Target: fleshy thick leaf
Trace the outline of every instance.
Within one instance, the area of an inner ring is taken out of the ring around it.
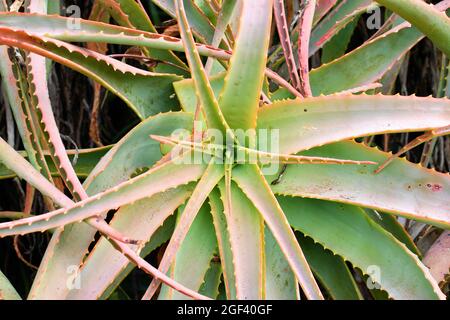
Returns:
[[[233,253],[231,249],[230,237],[227,225],[226,217],[224,213],[224,206],[222,202],[218,188],[216,188],[210,193],[209,202],[217,239],[220,258],[223,273],[223,277],[226,295],[228,299],[233,300],[237,299],[236,292],[236,281],[235,279],[236,273],[234,269],[233,258]]]
[[[16,234],[23,234],[46,230],[83,220],[101,213],[133,202],[190,182],[199,179],[205,169],[205,165],[200,164],[196,165],[186,165],[182,166],[172,161],[170,161],[158,166],[139,176],[131,179],[103,192],[76,203],[68,209],[64,208],[38,216],[0,224],[0,237]],[[191,153],[184,156],[190,157]]]
[[[215,251],[217,246],[217,242],[209,206],[205,204],[199,211],[194,220],[186,236],[177,252],[172,268],[173,279],[198,292],[203,283]],[[163,285],[159,299],[171,299],[178,300],[187,298],[167,286]],[[166,291],[166,295],[161,294]]]
[[[358,205],[386,212],[450,229],[450,180],[447,174],[438,173],[433,170],[426,169],[403,159],[396,159],[383,171],[379,174],[374,174],[375,166],[371,165],[365,166],[307,165],[288,165],[287,169],[280,182],[272,186],[272,190],[279,194],[321,199]],[[346,141],[317,148],[301,154],[328,156],[336,156],[348,159],[369,159],[380,163],[390,155],[381,151],[350,141]],[[269,181],[276,178],[276,177],[266,177]]]
[[[227,127],[225,120],[220,110],[219,106],[212,90],[208,79],[202,64],[200,57],[196,48],[194,40],[188,24],[184,7],[182,0],[176,0],[177,6],[177,15],[179,20],[180,32],[185,46],[187,59],[190,67],[193,80],[195,84],[196,94],[200,102],[200,107],[209,128],[219,129],[224,134]]]
[[[21,300],[20,296],[10,282],[2,272],[0,270],[0,300]]]
[[[184,186],[159,194],[153,196],[147,199],[138,200],[135,204],[123,206],[114,216],[109,225],[122,233],[131,237],[149,241],[158,228],[162,225],[169,215],[173,214],[177,207],[183,203],[192,191],[192,185],[190,186]],[[129,263],[128,259],[112,247],[106,239],[102,237],[86,259],[79,274],[83,280],[83,284],[79,290],[71,290],[66,299],[98,299],[121,272],[127,267]]]
[[[349,269],[342,258],[325,249],[319,244],[314,242],[311,238],[300,236],[298,236],[299,242],[305,254],[305,256],[315,275],[331,297],[335,300],[362,300],[362,296],[354,279]]]
[[[343,95],[332,95],[299,100],[281,101],[260,109],[258,117],[258,129],[279,129],[280,139],[280,153],[293,153],[313,147],[346,139],[382,133],[413,131],[422,131],[444,126],[450,124],[450,100],[442,99],[397,96]]]
[[[264,253],[264,225],[260,215],[252,203],[238,187],[232,182],[229,194],[227,194],[225,183],[219,184],[226,222],[233,260],[234,274],[236,293],[236,298],[242,300],[257,300],[264,299],[265,294]],[[228,202],[232,208],[229,208]]]
[[[265,67],[267,58],[266,54],[268,47],[272,13],[272,0],[247,0],[243,2],[240,20],[240,25],[228,72],[225,79],[225,84],[220,96],[219,101],[220,107],[229,126],[233,129],[239,129],[246,130],[255,128],[260,96],[263,83]]]
[[[431,5],[419,0],[375,0],[380,4],[395,12],[410,22],[431,39],[435,45],[443,51],[446,55],[450,56],[450,20],[445,13],[442,13],[437,10]]]
[[[300,299],[299,287],[295,275],[290,268],[289,264],[275,239],[269,229],[266,226],[265,231],[265,250],[266,264],[265,268],[266,272],[266,288],[265,290],[266,294],[265,298],[268,300],[296,300]]]
[[[8,28],[0,28],[2,31],[0,39],[0,43],[13,46],[17,46],[21,48],[44,56],[69,67],[91,78],[104,86],[119,97],[142,119],[162,111],[166,111],[176,107],[176,103],[170,97],[173,92],[172,83],[181,78],[175,75],[161,74],[153,73],[129,66],[119,61],[89,50],[59,41],[37,36],[32,36],[22,31],[14,31]],[[148,86],[154,88],[154,90],[148,90]]]
[[[364,211],[360,208],[342,204],[310,199],[280,197],[278,199],[292,226],[306,235],[311,237],[318,243],[352,263],[354,267],[358,268],[365,274],[373,276],[372,280],[379,284],[393,299],[441,299],[445,298],[428,270],[420,261],[417,256],[413,254],[400,242],[365,215]]]
[[[149,138],[149,134],[162,134],[169,135],[175,130],[182,128],[190,129],[192,125],[192,115],[178,113],[167,113],[148,118],[138,125],[117,143],[97,164],[85,181],[84,185],[89,195],[94,195],[111,188],[133,177],[145,172],[157,162],[162,157],[159,144]],[[60,284],[59,278],[66,275],[68,266],[80,265],[97,231],[86,224],[75,223],[65,227],[63,233],[55,243],[50,265],[38,275],[41,279],[35,282],[30,293],[30,298],[47,299],[64,299],[67,294],[67,287]]]
[[[256,165],[248,164],[236,167],[233,171],[233,179],[244,192],[261,214],[278,243],[303,290],[309,299],[324,299],[307,263],[305,258],[292,230],[291,229],[283,212],[277,201],[271,191],[265,179]]]
[[[159,270],[163,273],[167,273],[175,258],[179,249],[185,238],[197,214],[210,193],[224,175],[224,170],[222,165],[215,164],[215,159],[212,159],[196,186],[183,211],[179,219],[176,227],[159,266]],[[154,294],[160,283],[156,278],[150,285],[144,296],[144,299],[150,299]]]
[[[14,13],[5,14],[0,12],[0,26],[8,27],[17,31],[22,30],[31,35],[42,36],[63,41],[72,42],[95,42],[116,44],[145,47],[151,49],[156,49],[180,51],[184,51],[183,45],[181,39],[154,33],[87,20],[79,19],[79,29],[68,29],[67,25],[74,21],[66,17],[34,14]],[[200,54],[214,57],[222,59],[230,59],[230,52],[202,44],[196,44]]]

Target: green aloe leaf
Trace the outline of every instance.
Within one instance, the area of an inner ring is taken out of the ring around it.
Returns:
[[[190,128],[192,124],[192,115],[177,113],[166,113],[147,119],[138,125],[116,144],[102,159],[96,166],[84,183],[89,195],[93,195],[115,186],[133,177],[146,171],[162,157],[159,144],[148,137],[152,134],[170,135],[175,130],[182,128]],[[61,299],[67,294],[65,286],[59,286],[58,275],[67,275],[66,270],[68,266],[80,264],[95,234],[96,230],[84,224],[73,224],[65,227],[64,232],[55,243],[55,247],[51,255],[52,259],[51,266],[39,272],[37,277],[42,278],[33,287],[29,297],[46,298],[50,297]]]
[[[317,242],[334,253],[339,255],[350,262],[364,273],[373,277],[372,279],[388,292],[390,297],[397,299],[445,299],[443,295],[429,271],[420,261],[417,256],[410,252],[403,244],[368,217],[362,209],[348,205],[311,199],[280,197],[278,199],[291,225],[296,229],[311,237]]]
[[[145,242],[150,241],[157,230],[163,223],[188,197],[192,191],[192,185],[179,187],[153,196],[147,199],[142,199],[131,205],[123,206],[114,216],[109,225],[119,231],[123,234]],[[79,274],[84,283],[79,290],[70,290],[66,299],[97,299],[102,296],[109,286],[125,269],[129,264],[129,260],[118,251],[103,237],[96,244],[93,250],[86,259]]]
[[[377,210],[366,209],[366,213],[377,223],[381,225],[383,228],[389,232],[400,241],[406,245],[410,251],[417,255],[420,258],[422,258],[422,254],[417,247],[413,240],[411,236],[400,223],[395,216],[387,213],[378,212]]]
[[[363,298],[353,277],[350,271],[342,257],[336,255],[332,252],[323,248],[320,244],[314,242],[314,240],[310,238],[302,236],[298,236],[299,242],[305,254],[305,256],[314,273],[321,283],[326,289],[331,298],[335,300],[362,300]]]
[[[171,215],[164,223],[152,236],[150,240],[144,247],[139,254],[142,258],[147,256],[169,240],[171,236],[174,229],[175,223],[175,216]],[[128,264],[119,274],[115,275],[114,281],[107,288],[99,299],[103,300],[108,299],[111,295],[119,286],[126,277],[134,270],[136,266],[132,263],[128,263]]]
[[[350,42],[352,36],[357,26],[358,21],[356,19],[352,21],[340,31],[327,43],[325,45],[322,50],[322,55],[321,59],[322,63],[327,63],[339,58],[344,55]]]
[[[15,289],[10,282],[2,272],[0,270],[0,300],[21,300],[21,298]]]
[[[56,16],[49,16],[36,14],[14,13],[5,14],[0,12],[0,27],[10,28],[16,31],[23,31],[30,35],[32,35],[70,42],[95,42],[116,44],[145,47],[151,49],[156,49],[180,51],[184,51],[183,45],[181,39],[155,33],[93,21],[81,19],[77,20],[79,23],[79,29],[70,28],[69,30],[66,26],[72,22],[71,18]],[[196,44],[200,54],[214,57],[222,59],[230,59],[231,54],[227,51],[212,47],[208,45]]]
[[[404,56],[407,52],[421,40],[424,36],[416,26],[410,26],[407,24],[401,24],[391,30],[371,40],[365,42],[363,45],[341,57],[310,72],[310,80],[314,95],[329,94],[348,90],[352,88],[362,87],[371,84],[380,80],[384,74],[394,67],[398,60]],[[437,8],[440,10],[446,10],[450,5],[450,3],[443,3]],[[322,80],[327,78],[327,82]]]
[[[248,164],[236,167],[233,171],[233,179],[253,203],[258,210],[277,241],[296,277],[307,297],[311,299],[323,299],[321,292],[313,276],[301,249],[294,235],[282,210],[260,170],[256,165]]]
[[[174,279],[180,283],[196,291],[199,291],[210,267],[210,263],[216,250],[217,242],[209,206],[205,204],[199,211],[186,236],[177,252],[171,271]],[[173,299],[177,300],[187,298],[167,286],[163,285],[158,299]],[[183,214],[180,209],[180,214]]]
[[[266,62],[267,58],[266,53],[268,48],[272,13],[272,0],[248,0],[243,2],[240,20],[240,26],[232,56],[229,69],[225,78],[225,83],[219,99],[220,107],[229,126],[233,129],[239,129],[244,130],[256,128],[256,119],[263,82]]]
[[[37,162],[34,147],[33,149],[31,138],[28,133],[27,120],[22,110],[23,102],[20,87],[18,86],[18,82],[16,78],[15,67],[9,57],[7,46],[0,46],[0,74],[2,81],[2,85],[6,98],[15,120],[19,134],[23,142],[25,149],[29,155],[30,161],[34,166],[37,166]],[[2,4],[0,4],[0,9],[4,9]]]
[[[433,6],[419,0],[375,0],[380,4],[395,12],[410,22],[430,38],[435,44],[439,48],[447,55],[450,55],[450,20],[445,13],[441,13]]]
[[[226,217],[224,213],[224,207],[219,190],[216,188],[209,194],[209,202],[217,239],[220,258],[223,273],[223,277],[226,295],[230,299],[234,300],[237,298],[236,291],[236,273],[234,269],[233,256],[227,224]]]
[[[212,260],[210,266],[205,276],[204,281],[199,291],[200,293],[213,298],[214,299],[218,298],[219,292],[219,287],[221,283],[222,269],[220,262]]]
[[[227,123],[226,123],[210,85],[199,55],[187,21],[185,9],[181,0],[177,0],[177,14],[180,24],[180,30],[186,52],[188,62],[191,69],[192,78],[195,84],[196,94],[200,102],[200,109],[202,111],[208,126],[208,128],[221,130],[224,133],[227,127]]]
[[[197,184],[184,209],[179,219],[176,227],[159,266],[159,270],[163,273],[167,273],[175,258],[180,247],[188,233],[196,216],[203,205],[209,194],[214,188],[224,175],[224,169],[222,165],[215,163],[217,159],[213,158],[210,162]],[[144,299],[148,299],[152,298],[160,283],[159,279],[154,279],[144,295]]]
[[[378,174],[373,174],[376,167],[372,165],[352,166],[320,165],[288,165],[287,169],[280,182],[272,186],[272,190],[278,194],[321,199],[352,204],[387,212],[450,229],[450,195],[450,181],[447,174],[438,173],[433,170],[426,169],[403,159],[396,159],[384,170]],[[344,141],[312,149],[301,154],[309,155],[330,156],[348,159],[362,159],[371,160],[381,163],[390,155],[375,149],[350,141]],[[268,181],[274,180],[277,176],[267,177]]]
[[[448,125],[450,121],[450,100],[410,96],[356,95],[344,94],[340,95],[322,96],[305,99],[278,101],[258,109],[258,129],[279,129],[280,140],[279,153],[291,153],[321,145],[351,138],[384,133],[427,130]],[[175,83],[175,89],[184,110],[191,112],[195,109],[196,102],[191,80],[183,80]],[[223,75],[219,74],[211,79],[211,86],[216,94],[223,85]]]
[[[233,260],[234,274],[236,293],[236,298],[242,300],[255,300],[264,299],[265,294],[264,255],[264,224],[260,215],[252,203],[238,187],[232,182],[229,194],[227,194],[225,183],[219,184],[224,208],[224,212]],[[231,208],[228,208],[228,202]]]
[[[63,42],[46,38],[42,38],[36,35],[32,36],[22,31],[14,31],[11,29],[3,29],[0,43],[16,46],[44,56],[69,67],[91,78],[104,86],[119,97],[142,119],[163,111],[168,111],[177,107],[176,101],[170,98],[173,92],[172,82],[182,79],[175,75],[153,73],[129,66],[119,61],[89,50],[71,45]],[[156,88],[148,91],[148,87]]]
[[[295,275],[290,268],[289,264],[281,249],[273,235],[267,227],[265,229],[265,250],[266,264],[265,268],[266,272],[266,288],[265,290],[266,294],[265,298],[268,300],[297,300],[300,298],[299,287]]]
[[[67,150],[69,159],[74,166],[74,170],[79,178],[86,178],[91,172],[100,160],[108,151],[111,147],[109,146],[104,147],[89,149],[71,150]],[[16,177],[16,173],[6,167],[4,164],[0,163],[0,180],[13,178]],[[51,161],[50,155],[45,155],[46,160],[49,164],[50,173],[54,176],[59,176],[59,173],[55,166]],[[27,158],[27,153],[24,151],[17,152],[24,157]]]
[[[400,96],[364,95],[332,95],[299,100],[292,100],[276,102],[259,110],[258,119],[258,129],[279,129],[280,141],[280,153],[292,153],[329,143],[352,138],[382,133],[413,131],[422,131],[445,126],[450,122],[450,100],[444,99],[422,98],[413,96],[407,97]]]

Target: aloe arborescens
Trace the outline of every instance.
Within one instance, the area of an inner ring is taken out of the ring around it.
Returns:
[[[158,34],[144,8],[132,0],[97,0],[94,7],[107,13],[100,22],[78,19],[74,28],[72,18],[46,14],[46,1],[31,0],[24,13],[9,12],[7,2],[0,1],[1,75],[5,92],[26,151],[20,153],[0,139],[0,171],[4,178],[18,176],[43,194],[47,212],[0,223],[0,237],[49,231],[53,233],[27,298],[32,299],[107,299],[136,265],[153,277],[143,298],[157,298],[299,299],[301,290],[308,299],[362,299],[355,276],[371,279],[393,299],[443,299],[442,284],[448,281],[446,270],[435,257],[446,251],[436,246],[422,263],[422,254],[397,219],[402,217],[450,230],[450,176],[397,157],[404,151],[449,132],[450,102],[445,98],[386,95],[405,54],[426,35],[444,54],[448,54],[450,20],[444,13],[450,6],[449,0],[433,6],[419,1],[307,1],[300,11],[297,28],[289,29],[283,0],[217,0],[218,8],[207,10],[194,1],[152,1],[177,20],[180,38]],[[71,165],[71,152],[65,149],[51,108],[46,71],[48,58],[90,77],[123,100],[142,121],[111,147],[82,150],[79,155],[83,168]],[[310,71],[308,57],[331,42],[369,7],[377,3],[394,12],[382,31],[356,49]],[[360,138],[402,132],[426,132],[394,156],[363,144]],[[132,46],[140,52],[140,60],[163,61],[146,71],[106,55],[106,48],[94,51],[93,42]],[[0,298],[19,298],[8,279],[0,272]],[[142,259],[164,243],[168,243],[157,269]],[[272,24],[277,27],[281,45],[268,57]],[[67,270],[74,266],[83,284],[75,288],[67,284]],[[286,63],[288,81],[269,68]],[[71,198],[56,188],[60,177]],[[89,42],[90,50],[70,43]],[[105,218],[110,209],[115,211],[111,220]],[[110,15],[119,25],[107,24]],[[102,236],[90,247],[97,232]]]

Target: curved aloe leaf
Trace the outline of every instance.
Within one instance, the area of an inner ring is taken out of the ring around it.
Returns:
[[[227,231],[232,253],[236,294],[236,298],[242,300],[252,299],[257,300],[264,299],[265,295],[264,252],[264,225],[260,215],[252,203],[238,187],[232,182],[228,193],[225,184],[221,183],[219,186],[224,209],[224,214],[226,219]]]
[[[315,275],[331,297],[335,300],[362,300],[363,298],[353,277],[349,269],[342,258],[325,249],[320,244],[315,243],[313,239],[299,235],[298,239],[306,258],[312,269]]]
[[[261,214],[281,248],[298,280],[304,292],[309,299],[324,299],[314,278],[293,232],[289,226],[288,222],[282,210],[269,187],[265,179],[256,165],[247,164],[236,167],[233,171],[233,179],[252,202]]]
[[[238,33],[228,72],[225,78],[225,83],[219,99],[219,105],[227,122],[232,129],[240,129],[245,130],[255,128],[260,96],[263,83],[265,67],[267,58],[266,54],[268,47],[272,13],[272,0],[248,0],[243,2],[243,7],[241,13],[239,33]]]
[[[181,35],[185,46],[188,63],[192,70],[191,73],[196,89],[196,94],[200,102],[200,107],[203,113],[209,128],[214,128],[220,130],[224,133],[227,127],[227,125],[219,107],[218,103],[213,93],[204,69],[188,24],[184,7],[183,2],[179,0],[176,1],[177,7],[177,14],[179,21]]]
[[[175,260],[172,265],[172,269],[173,279],[182,284],[196,291],[200,291],[200,288],[203,283],[208,270],[210,266],[210,263],[217,246],[217,242],[209,206],[205,204],[199,211],[194,220],[185,238],[177,251]],[[172,299],[179,300],[187,298],[167,286],[163,285],[161,289],[161,293],[158,298],[161,299]],[[167,293],[164,296],[163,292]]]
[[[236,281],[235,277],[236,273],[234,269],[233,258],[233,253],[231,249],[230,236],[228,230],[226,218],[224,211],[224,206],[222,202],[218,188],[216,188],[209,194],[209,202],[217,239],[220,258],[223,274],[226,295],[229,299],[234,300],[237,298],[236,291]]]
[[[38,216],[0,224],[0,237],[16,234],[23,234],[46,230],[72,223],[81,221],[88,218],[133,202],[190,182],[199,179],[205,169],[205,165],[199,164],[186,165],[181,166],[177,161],[183,161],[184,157],[189,157],[193,155],[185,153],[182,158],[167,162],[150,170],[139,176],[131,179],[103,192],[76,203],[74,205]]]
[[[440,12],[435,8],[433,6],[419,0],[375,0],[380,4],[395,12],[410,22],[432,40],[435,45],[443,51],[446,55],[450,55],[450,19],[445,14]]]
[[[323,46],[322,50],[321,63],[327,63],[339,58],[345,54],[354,32],[357,26],[358,21],[359,20],[355,19],[346,26],[341,30],[327,43]]]
[[[266,278],[265,299],[270,300],[299,300],[300,298],[299,287],[294,274],[290,268],[289,264],[279,246],[273,235],[268,228],[265,228],[265,238],[264,238],[266,267],[265,268],[266,272],[265,277]]]
[[[35,152],[32,146],[31,138],[27,130],[27,120],[22,111],[22,103],[23,103],[18,84],[18,80],[14,71],[15,67],[9,58],[8,49],[6,46],[0,46],[0,74],[2,81],[2,87],[6,95],[6,98],[8,102],[16,123],[18,131],[23,142],[25,148],[30,158],[30,162],[37,168],[37,163],[35,157]]]
[[[159,270],[163,273],[167,272],[177,254],[179,248],[186,236],[197,214],[210,193],[224,175],[224,167],[215,163],[215,159],[212,159],[196,186],[183,211],[162,259],[159,266]],[[144,297],[150,299],[153,295],[161,282],[157,279],[153,280],[145,294]]]
[[[427,130],[445,126],[450,122],[449,115],[449,100],[410,96],[354,95],[341,95],[323,96],[299,100],[277,101],[258,110],[258,129],[280,129],[280,153],[286,153],[295,152],[335,141],[380,133]],[[191,112],[195,109],[196,102],[192,82],[188,80],[183,80],[175,84],[175,89],[184,110]],[[223,85],[223,78],[220,74],[212,78],[211,84],[216,94]],[[399,117],[392,117],[396,113]]]
[[[147,119],[138,125],[117,143],[97,164],[85,181],[84,185],[89,195],[94,195],[111,188],[125,181],[146,171],[156,163],[162,157],[159,144],[148,137],[151,133],[169,135],[175,130],[182,128],[190,129],[192,125],[192,116],[183,113],[165,113]],[[87,225],[77,223],[66,226],[58,241],[55,241],[53,251],[51,255],[51,261],[46,269],[38,272],[39,281],[35,282],[30,293],[29,298],[46,299],[50,298],[57,299],[64,299],[67,294],[67,286],[60,286],[59,278],[67,275],[67,267],[75,265],[80,265],[94,237],[96,230]]]
[[[332,95],[299,100],[281,101],[260,109],[258,116],[258,129],[273,129],[280,128],[280,153],[292,153],[329,143],[351,138],[382,133],[412,131],[422,131],[444,126],[450,124],[450,100],[444,99],[421,98],[413,96],[407,97],[400,96],[340,95]]]
[[[339,4],[334,7],[317,25],[312,32],[309,49],[309,54],[312,55],[316,52],[328,41],[341,30],[347,26],[352,21],[358,17],[365,11],[372,2],[371,0],[342,0]]]
[[[311,171],[312,165],[288,165],[287,169],[280,182],[272,186],[272,190],[277,194],[297,196],[335,201],[357,205],[391,213],[446,228],[450,230],[450,195],[450,180],[448,175],[435,172],[434,170],[426,169],[403,159],[397,159],[380,174],[374,174],[375,166],[371,165],[355,166],[317,165]],[[349,159],[369,159],[380,163],[390,155],[381,151],[350,141],[346,141],[316,148],[301,154],[308,155],[337,156]],[[271,177],[266,178],[271,182]]]
[[[126,235],[146,241],[149,241],[156,231],[171,214],[185,201],[192,191],[192,186],[188,186],[179,187],[151,197],[147,199],[138,200],[135,204],[123,206],[114,216],[110,224],[110,226]],[[90,253],[79,272],[81,279],[83,279],[83,284],[80,289],[68,291],[67,299],[97,299],[103,295],[106,290],[115,279],[129,265],[129,260],[111,246],[105,238],[101,238]]]
[[[325,94],[329,94],[367,85],[375,82],[382,78],[382,76],[394,66],[399,59],[424,37],[424,36],[417,28],[402,24],[380,36],[366,42],[362,46],[343,56],[310,72],[310,80],[314,95]],[[448,3],[439,8],[443,10],[450,6]],[[324,83],[322,79],[328,79]]]
[[[376,211],[377,210],[366,209],[366,213],[377,223],[383,227],[383,228],[389,232],[401,242],[405,244],[410,251],[415,254],[420,258],[422,258],[422,254],[414,242],[411,236],[405,229],[401,223],[399,222],[395,216],[390,214]]]
[[[119,97],[142,119],[162,111],[167,111],[177,106],[170,96],[173,92],[172,83],[180,78],[180,76],[164,74],[156,74],[132,67],[121,62],[95,52],[56,40],[29,35],[22,31],[14,31],[8,28],[1,28],[2,32],[0,39],[0,43],[19,47],[44,56],[69,67],[91,78],[104,86]],[[159,88],[156,90],[147,90],[150,86],[154,88]]]
[[[365,274],[373,276],[372,280],[379,284],[393,299],[444,299],[445,297],[442,293],[426,267],[405,246],[365,215],[362,209],[347,205],[310,199],[280,197],[278,199],[292,226],[306,235],[311,237],[326,248],[348,260]]]
[[[68,157],[54,117],[49,94],[46,73],[46,63],[44,58],[36,54],[31,53],[27,55],[26,63],[28,75],[30,100],[36,114],[42,133],[50,152],[50,154],[65,184],[76,199],[82,199],[88,197],[82,186]]]
[[[35,228],[32,220],[36,220],[36,224],[44,224],[44,228],[52,217],[57,219],[64,218],[64,212],[76,208],[76,206],[83,211],[83,202],[95,201],[101,199],[101,196],[96,198],[90,198],[75,204],[52,184],[41,175],[13,149],[2,139],[0,139],[1,161],[17,172],[24,179],[39,190],[45,195],[49,196],[53,201],[64,208],[41,216],[22,219],[16,221],[18,228],[25,227]],[[196,299],[208,299],[208,298],[179,284],[160,272],[143,259],[137,255],[133,249],[111,237],[110,240],[114,247],[127,257],[131,261],[147,273],[161,280],[182,293]],[[59,238],[62,228],[58,228],[49,246],[51,248],[55,247],[60,238]],[[96,208],[94,204],[94,209],[99,211],[93,215],[98,215],[107,210],[101,206]],[[1,224],[1,227],[7,226],[10,232],[14,227],[8,222]],[[172,162],[168,162],[155,169],[167,167]],[[131,202],[133,201],[133,196],[129,197],[125,192],[124,196]],[[106,224],[105,230],[117,232]],[[50,251],[47,250],[43,260],[52,258],[46,254]],[[139,188],[135,188],[131,193],[137,195]],[[107,201],[108,206],[115,203]],[[117,188],[109,191],[116,192]],[[122,183],[123,187],[128,183]],[[152,195],[151,191],[147,196]],[[69,216],[69,220],[74,217]],[[58,227],[61,225],[56,225],[53,227]],[[45,263],[46,268],[49,264]],[[70,206],[71,209],[65,209]],[[127,204],[127,201],[122,204]],[[156,190],[162,186],[160,185]],[[117,197],[112,196],[118,200]]]
[[[181,39],[168,36],[104,23],[81,19],[78,21],[80,29],[67,29],[67,25],[71,22],[70,18],[35,14],[13,13],[4,14],[0,12],[0,27],[8,27],[17,31],[22,30],[31,35],[42,36],[69,42],[96,42],[127,45],[148,47],[150,49],[158,49],[180,51],[184,51],[183,45]],[[230,52],[209,46],[209,45],[196,44],[200,54],[208,56],[212,56],[221,59],[230,59]]]
[[[21,298],[15,289],[10,282],[2,272],[0,270],[0,300],[21,300]]]
[[[210,266],[205,276],[204,281],[199,291],[202,294],[215,299],[219,296],[219,287],[221,283],[222,268],[220,262],[212,260]]]

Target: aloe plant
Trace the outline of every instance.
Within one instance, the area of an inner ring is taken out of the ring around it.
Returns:
[[[0,138],[0,178],[18,177],[43,195],[46,213],[37,214],[27,211],[0,215],[11,220],[0,223],[0,238],[46,231],[52,235],[26,299],[109,299],[136,265],[152,278],[142,299],[301,299],[364,299],[360,286],[368,286],[373,296],[397,299],[446,299],[442,289],[449,278],[448,242],[437,244],[424,257],[398,219],[415,220],[440,229],[450,230],[450,176],[398,157],[420,144],[449,134],[450,119],[449,89],[436,98],[385,94],[397,77],[399,66],[413,46],[426,36],[445,54],[449,54],[450,21],[444,12],[450,7],[449,0],[433,6],[419,1],[301,1],[296,28],[290,29],[284,0],[156,1],[152,2],[176,20],[180,38],[159,33],[139,0],[97,0],[89,20],[48,14],[47,1],[31,0],[22,12],[13,12],[6,1],[0,1],[0,70],[6,98],[25,149],[17,151]],[[100,94],[100,85],[122,100],[141,121],[114,145],[78,151],[65,149],[51,105],[47,69],[51,60],[83,74],[96,82],[96,95]],[[390,10],[391,17],[376,36],[346,54],[333,41],[368,8],[377,4]],[[361,142],[371,136],[425,131],[394,155]],[[144,70],[107,55],[107,44],[132,46],[140,55],[125,53],[121,57],[157,62]],[[338,57],[310,71],[308,58],[322,48]],[[0,271],[0,299],[20,298],[7,277]],[[269,56],[272,26],[277,28],[280,42]],[[143,258],[158,250],[162,255],[157,267]],[[74,271],[80,286],[68,281],[68,269]],[[272,69],[285,66],[288,70],[285,78]]]

